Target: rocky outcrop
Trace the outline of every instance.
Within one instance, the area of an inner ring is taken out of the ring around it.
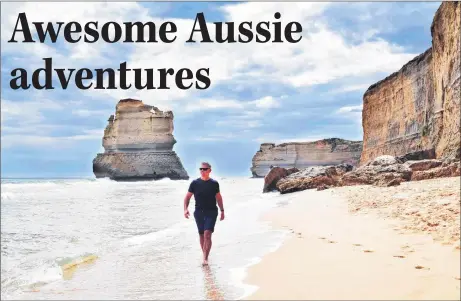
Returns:
[[[343,163],[347,163],[353,165],[357,165],[362,149],[362,141],[352,141],[336,138],[332,138],[311,142],[301,142],[285,143],[277,145],[270,143],[265,143],[261,144],[260,149],[253,157],[251,170],[253,177],[265,177],[268,173],[272,166],[277,166],[283,168],[296,168],[300,169],[312,166],[322,166],[335,165]]]
[[[283,194],[303,190],[316,188],[317,190],[321,190],[340,185],[340,179],[344,174],[353,169],[353,166],[349,164],[341,164],[336,166],[319,166],[307,168],[299,172],[290,175],[280,180],[277,184],[277,189]]]
[[[279,180],[295,172],[296,172],[300,171],[296,168],[287,169],[279,167],[273,167],[269,172],[266,176],[265,175],[264,182],[263,193],[268,192],[269,192],[276,189],[276,185]]]
[[[394,156],[384,155],[376,158],[363,166],[357,167],[347,164],[342,164],[334,166],[319,166],[311,167],[295,172],[282,168],[277,167],[272,169],[266,177],[269,181],[265,181],[264,192],[272,190],[275,188],[282,194],[309,189],[314,189],[321,190],[339,186],[370,185],[385,187],[399,185],[403,182],[410,181],[416,181],[444,177],[449,177],[460,176],[460,162],[451,160],[429,160],[409,161],[403,162]]]
[[[460,39],[461,35],[460,8],[460,2],[443,2],[436,13],[431,27],[432,41],[432,47],[406,64],[400,70],[381,81],[369,87],[363,98],[362,122],[364,138],[360,166],[381,155],[403,156],[408,153],[420,151],[420,159],[443,158],[451,158],[460,159],[460,89],[461,81],[460,58]]]
[[[341,164],[336,166],[317,166],[306,168],[300,171],[294,172],[287,170],[288,175],[277,180],[275,186],[278,191],[283,194],[298,191],[309,189],[317,188],[317,190],[323,190],[335,186],[339,186],[341,176],[347,172],[352,170],[353,166],[349,164]],[[269,174],[269,176],[272,172],[272,169]]]
[[[416,170],[412,173],[411,180],[414,181],[424,180],[445,177],[461,176],[460,169],[460,162],[459,162],[446,163],[434,168],[431,168]]]
[[[359,167],[353,171],[347,173],[341,178],[341,186],[364,185],[371,184],[377,186],[394,186],[399,184],[404,181],[409,181],[411,178],[412,170],[407,165],[400,163],[394,156],[380,156],[363,166]]]
[[[417,171],[423,171],[437,167],[441,165],[442,165],[443,162],[439,160],[421,160],[417,161],[408,161],[404,164],[407,166],[414,172]]]
[[[189,178],[179,158],[172,149],[176,141],[173,135],[173,115],[171,111],[163,112],[155,107],[143,104],[141,100],[127,99],[121,99],[117,105],[115,115],[111,115],[104,133],[103,144],[105,152],[97,155],[93,162],[93,172],[97,178],[108,177],[115,180],[126,180],[159,179],[167,177],[176,180]]]

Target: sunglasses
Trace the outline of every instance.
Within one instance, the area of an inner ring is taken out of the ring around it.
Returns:
[[[210,168],[199,168],[200,171],[205,171],[209,169]]]

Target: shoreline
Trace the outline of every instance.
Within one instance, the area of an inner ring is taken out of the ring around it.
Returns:
[[[243,280],[244,285],[256,289],[241,299],[245,300],[264,299],[400,299],[443,299],[447,300],[460,299],[460,289],[459,210],[453,212],[452,216],[447,217],[443,210],[449,213],[459,206],[459,177],[453,177],[405,183],[396,187],[347,186],[321,191],[307,190],[281,196],[289,202],[286,206],[273,208],[261,218],[275,229],[290,231],[279,248],[264,255],[259,262],[248,267]],[[446,224],[432,224],[434,211],[446,220]],[[453,224],[458,226],[458,231],[453,233]],[[403,207],[411,211],[402,211]],[[391,195],[397,198],[390,200]]]

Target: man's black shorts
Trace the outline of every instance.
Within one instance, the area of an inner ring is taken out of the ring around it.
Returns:
[[[214,232],[214,229],[218,214],[218,211],[216,210],[196,209],[194,212],[194,216],[197,226],[199,234],[204,234],[204,231],[207,230]]]

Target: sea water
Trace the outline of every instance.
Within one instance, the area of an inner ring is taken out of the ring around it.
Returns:
[[[117,182],[106,179],[3,179],[1,185],[1,299],[198,299],[238,299],[250,293],[256,288],[244,285],[245,269],[281,243],[286,233],[272,228],[260,219],[263,213],[283,202],[283,197],[276,193],[262,194],[263,180],[246,178],[218,178],[224,202],[226,217],[224,221],[217,220],[208,267],[201,266],[202,257],[196,225],[193,216],[195,201],[192,197],[189,207],[191,217],[185,220],[183,213],[183,201],[190,181],[174,181],[167,179],[155,181],[131,182]]]

